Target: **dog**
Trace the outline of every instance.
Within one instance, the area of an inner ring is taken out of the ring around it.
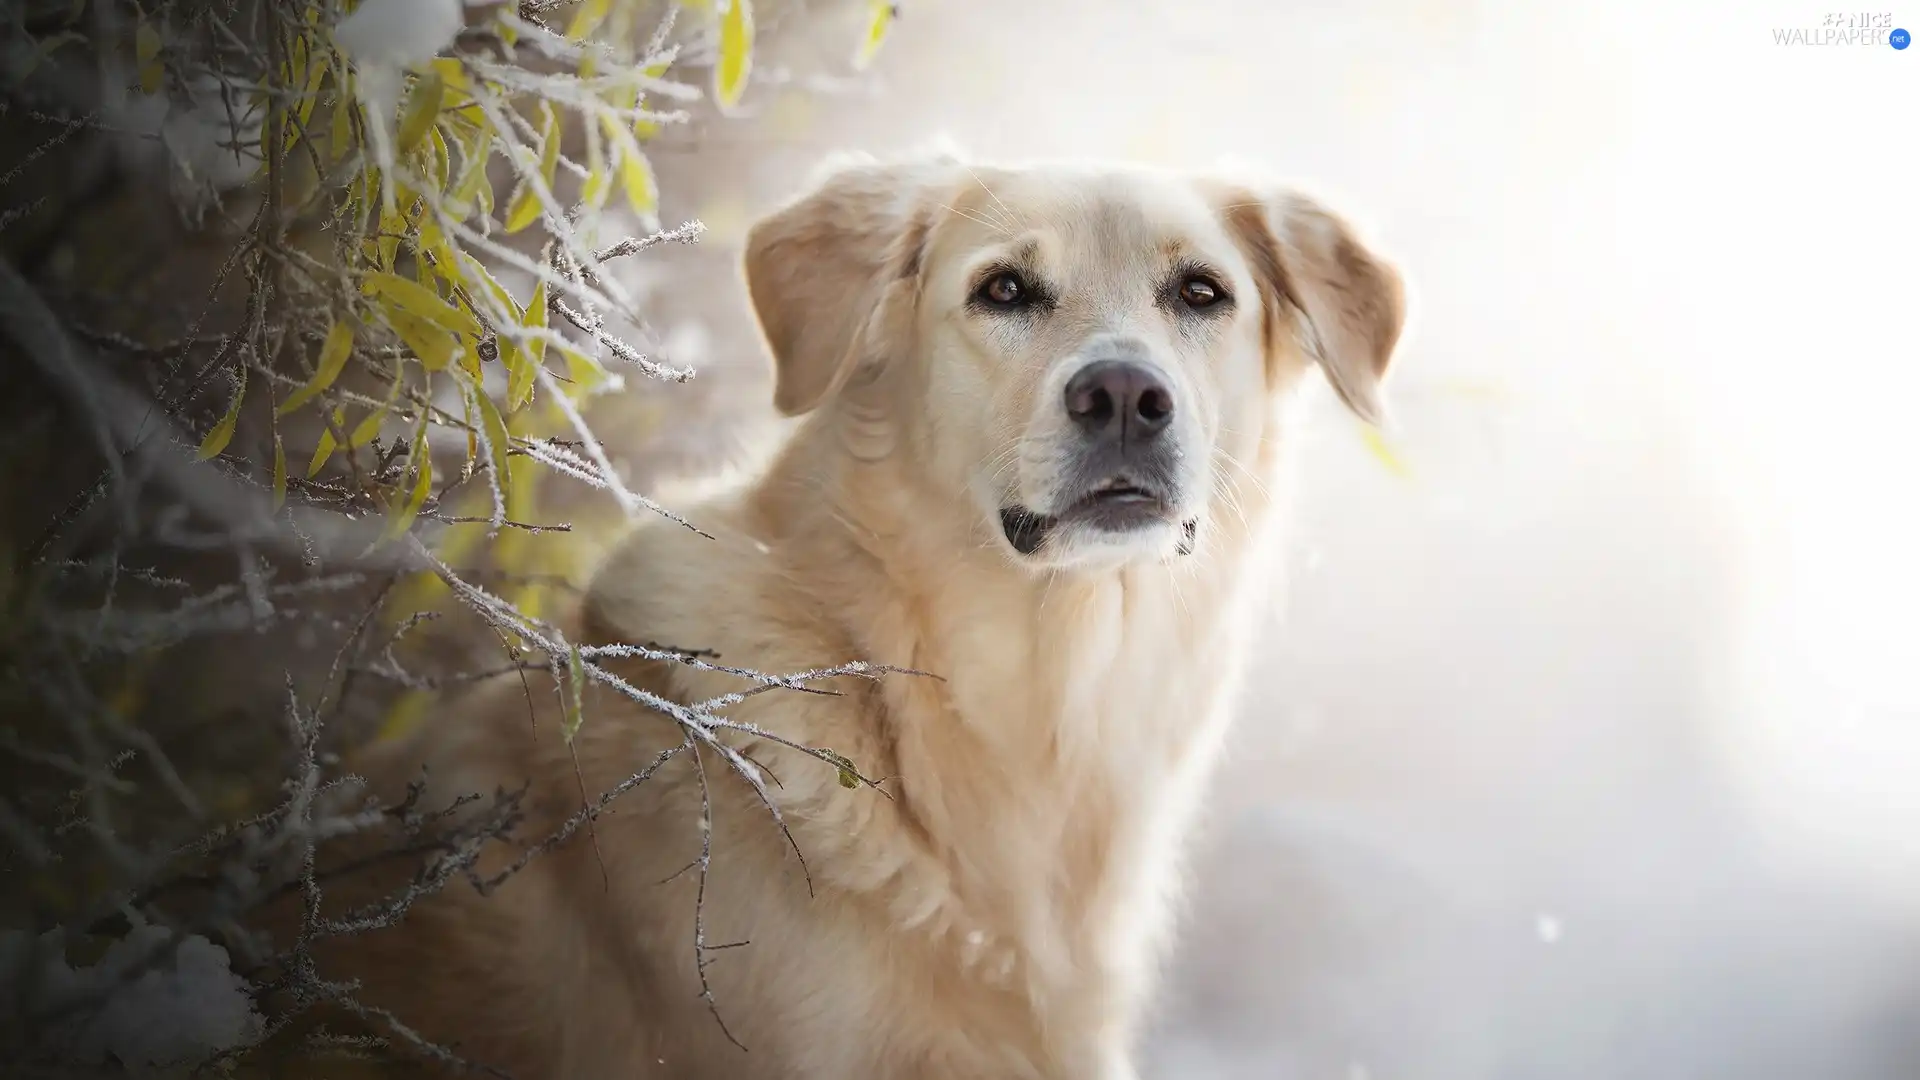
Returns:
[[[1406,312],[1402,275],[1321,202],[1286,189],[1202,175],[1093,164],[987,165],[933,153],[896,159],[846,158],[748,230],[745,284],[775,368],[774,402],[796,429],[760,475],[685,512],[701,533],[665,521],[640,525],[603,560],[567,630],[594,666],[578,696],[506,678],[442,712],[389,758],[394,776],[426,760],[436,794],[522,788],[534,833],[574,816],[591,795],[645,774],[569,843],[535,857],[489,897],[456,886],[416,905],[400,928],[355,938],[341,968],[423,1037],[525,1080],[655,1076],[721,1080],[1125,1080],[1177,899],[1182,845],[1215,758],[1269,577],[1287,400],[1315,364],[1351,411],[1374,423]],[[875,666],[771,690],[736,671],[799,672],[859,661]],[[490,855],[481,876],[516,860]]]

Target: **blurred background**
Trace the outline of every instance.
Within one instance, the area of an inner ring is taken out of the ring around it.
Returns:
[[[660,275],[715,274],[711,309],[684,320],[676,340],[699,351],[712,411],[678,429],[746,438],[769,429],[764,363],[744,316],[727,247],[750,214],[793,192],[814,160],[842,147],[884,152],[945,134],[984,158],[1097,155],[1192,166],[1230,157],[1297,178],[1352,212],[1408,270],[1418,311],[1393,381],[1393,459],[1383,460],[1317,386],[1300,442],[1288,594],[1277,597],[1201,849],[1185,932],[1147,1059],[1152,1078],[1315,1080],[1550,1078],[1890,1080],[1920,1076],[1920,530],[1913,413],[1920,367],[1909,324],[1920,312],[1913,119],[1920,104],[1920,49],[1776,44],[1776,31],[1821,27],[1824,9],[1781,3],[1547,5],[1476,0],[1218,0],[1205,4],[1066,0],[909,4],[877,65],[884,86],[820,109],[799,93],[754,97],[762,115],[698,141],[702,184],[665,184],[664,217],[701,216],[715,233]]]

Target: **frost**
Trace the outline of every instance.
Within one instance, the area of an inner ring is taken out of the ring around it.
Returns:
[[[199,936],[186,936],[165,956],[135,977],[128,974],[156,951],[166,951],[171,932],[162,927],[145,925],[112,944],[97,964],[73,968],[64,957],[61,931],[51,931],[36,939],[15,930],[0,935],[0,1011],[17,1015],[27,1003],[40,1010],[67,1002],[99,1001],[50,1035],[50,1050],[64,1060],[93,1066],[115,1061],[130,1068],[143,1068],[198,1062],[257,1040],[264,1026],[244,982],[230,968],[227,950]]]
[[[333,30],[334,43],[355,67],[355,85],[369,117],[375,159],[385,173],[393,163],[391,123],[399,101],[404,69],[429,61],[450,44],[465,24],[462,0],[366,0],[354,12],[339,22]]]
[[[451,43],[465,22],[461,0],[366,0],[355,11],[340,21],[334,29],[335,43],[352,62],[363,69],[369,67],[403,68],[429,60]]]

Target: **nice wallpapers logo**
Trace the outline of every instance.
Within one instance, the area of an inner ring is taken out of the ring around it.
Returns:
[[[1786,46],[1851,46],[1890,47],[1897,51],[1905,51],[1912,42],[1909,30],[1894,25],[1892,13],[1828,13],[1817,28],[1778,28],[1773,30],[1775,44]]]

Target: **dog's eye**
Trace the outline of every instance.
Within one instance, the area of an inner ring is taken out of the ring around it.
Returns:
[[[1191,308],[1201,309],[1213,306],[1226,298],[1225,292],[1212,280],[1206,277],[1197,275],[1186,278],[1179,287],[1178,294],[1181,300]]]
[[[984,282],[976,292],[977,297],[988,304],[998,307],[1016,307],[1024,305],[1030,301],[1031,291],[1019,275],[1010,271],[995,274]]]

